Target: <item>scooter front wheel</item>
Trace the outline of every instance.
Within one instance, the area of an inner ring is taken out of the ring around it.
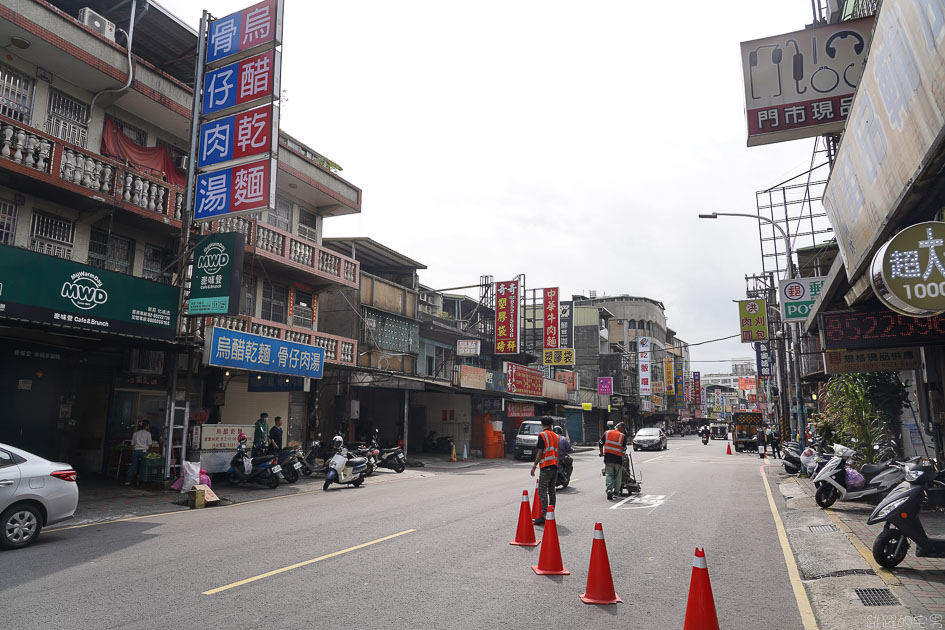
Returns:
[[[892,569],[899,565],[904,559],[910,547],[909,539],[903,540],[904,534],[898,530],[893,528],[884,529],[877,537],[872,548],[873,556],[877,563],[888,569]]]
[[[828,508],[832,506],[839,497],[839,491],[832,485],[828,483],[825,483],[817,489],[815,499],[818,505],[823,508]]]

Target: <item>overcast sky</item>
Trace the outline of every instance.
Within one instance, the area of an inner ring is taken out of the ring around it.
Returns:
[[[436,289],[476,283],[483,274],[503,281],[525,273],[527,287],[561,286],[562,293],[633,294],[663,301],[670,327],[690,343],[737,333],[737,307],[730,300],[744,298],[744,275],[761,271],[757,229],[749,219],[698,220],[699,211],[755,212],[755,193],[809,169],[813,139],[747,149],[739,42],[802,29],[813,20],[808,0],[730,5],[691,0],[669,3],[634,0],[569,2],[516,0],[464,2],[286,0],[282,85],[288,96],[281,114],[281,128],[344,167],[342,176],[363,190],[362,214],[326,220],[325,236],[368,236],[426,265],[420,281]],[[158,0],[196,29],[203,8],[220,17],[252,4],[252,0]],[[728,364],[709,361],[753,354],[736,340],[692,348],[693,371],[728,371]]]

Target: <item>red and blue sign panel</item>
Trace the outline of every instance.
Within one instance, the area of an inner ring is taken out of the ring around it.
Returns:
[[[250,51],[264,45],[275,46],[281,44],[282,26],[280,0],[264,0],[264,1],[210,23],[208,36],[206,62],[210,64],[243,52]]]
[[[269,208],[275,201],[275,160],[266,159],[198,175],[194,215],[194,221],[214,219],[233,215],[257,212]]]
[[[230,161],[277,151],[278,106],[269,105],[200,124],[200,146],[197,166],[202,168]]]
[[[229,65],[207,72],[204,78],[203,91],[202,115],[206,116],[221,113],[241,105],[249,105],[262,99],[270,99],[278,93],[281,57],[276,51],[270,50]]]

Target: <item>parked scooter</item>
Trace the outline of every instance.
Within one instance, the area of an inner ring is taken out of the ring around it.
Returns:
[[[279,484],[278,473],[282,471],[274,455],[266,455],[251,457],[246,454],[246,448],[247,436],[241,432],[238,437],[239,444],[236,452],[231,460],[227,473],[228,480],[232,484],[237,485],[250,482],[266,485],[270,488],[276,488]]]
[[[295,483],[300,477],[300,473],[302,466],[299,461],[301,450],[297,447],[287,447],[272,453],[281,469],[280,473],[283,479],[288,483]]]
[[[928,497],[928,491],[934,487],[940,490],[945,488],[945,473],[941,473],[929,466],[920,466],[912,467],[908,464],[903,464],[905,478],[873,511],[866,524],[885,522],[884,528],[879,534],[874,542],[872,550],[873,556],[877,563],[888,569],[894,568],[903,561],[911,545],[909,541],[916,542],[916,557],[945,558],[945,539],[928,537],[919,518],[922,503]]]
[[[300,472],[307,476],[314,474],[324,474],[328,469],[328,461],[330,458],[326,448],[322,444],[319,433],[318,439],[314,440],[308,454],[303,454],[299,452],[298,460],[301,467]]]
[[[402,448],[398,447],[380,449],[378,443],[378,430],[375,429],[372,441],[372,445],[377,468],[388,468],[393,470],[397,473],[401,473],[405,470],[406,464],[406,460]]]
[[[424,440],[423,445],[424,452],[432,453],[433,452],[444,453],[448,454],[452,453],[454,446],[454,439],[450,436],[436,437],[436,431],[430,431]]]
[[[330,459],[328,464],[329,468],[323,486],[323,490],[328,490],[332,483],[347,485],[360,486],[366,478],[367,466],[367,458],[359,457],[350,457],[348,450],[344,446],[342,436],[334,436],[332,443],[332,449],[336,452]]]
[[[864,478],[865,482],[863,486],[858,488],[849,488],[847,484],[847,462],[857,454],[854,450],[839,444],[834,444],[834,456],[812,480],[817,488],[815,500],[823,508],[829,508],[836,500],[847,501],[875,495],[884,495],[904,480],[904,473],[901,466],[892,461],[882,464],[867,464],[862,466],[859,472]]]

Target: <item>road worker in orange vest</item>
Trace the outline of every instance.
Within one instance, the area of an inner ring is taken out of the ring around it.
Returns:
[[[625,423],[617,423],[616,428],[605,431],[599,442],[600,456],[604,458],[607,499],[612,500],[615,494],[620,495],[622,486],[623,458],[626,447],[627,436]]]
[[[559,461],[558,447],[559,443],[559,436],[552,430],[553,418],[545,416],[540,418],[542,426],[542,431],[538,437],[536,458],[530,473],[534,477],[536,468],[540,468],[538,489],[542,510],[541,517],[532,521],[536,525],[544,525],[548,505],[554,506],[556,502],[556,484]]]

